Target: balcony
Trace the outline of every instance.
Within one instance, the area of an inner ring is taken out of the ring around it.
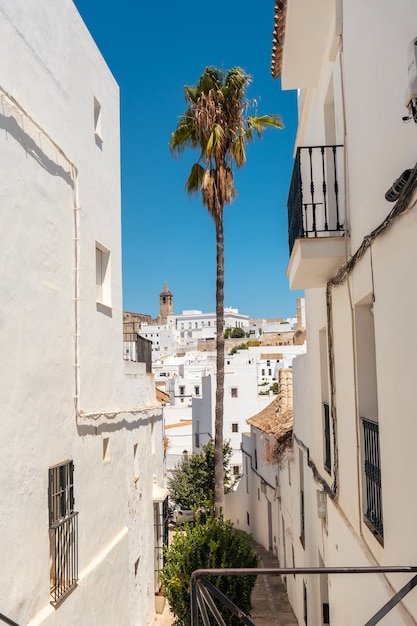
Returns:
[[[288,217],[290,260],[287,270],[291,289],[303,289],[323,287],[345,261],[346,255],[344,233],[344,221],[345,217],[344,204],[343,147],[338,144],[328,146],[319,146],[299,147],[297,151],[288,198]]]

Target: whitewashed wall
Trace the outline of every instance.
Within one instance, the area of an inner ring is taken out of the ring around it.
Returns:
[[[40,0],[35,3],[0,1],[0,53],[3,60],[0,71],[0,142],[1,256],[3,300],[0,342],[2,373],[0,384],[3,411],[0,525],[2,529],[2,565],[0,577],[0,604],[2,613],[21,624],[73,625],[148,624],[154,619],[152,475],[162,484],[162,418],[151,377],[145,373],[144,364],[122,363],[122,315],[121,286],[119,97],[118,88],[72,2]],[[71,458],[75,466],[75,507],[79,514],[79,584],[57,609],[49,603],[48,468]],[[111,297],[106,308],[95,303],[95,246],[97,241],[111,252]],[[94,133],[94,97],[102,105],[102,145],[98,145]]]
[[[327,321],[325,289],[307,289],[305,293],[308,342],[308,352],[304,363],[307,382],[299,387],[303,368],[294,367],[294,432],[302,443],[306,497],[306,550],[296,551],[295,559],[310,565],[316,564],[319,553],[327,566],[415,563],[417,557],[413,539],[416,502],[411,495],[416,471],[415,457],[416,423],[414,416],[414,365],[417,353],[413,314],[417,305],[415,283],[417,221],[414,196],[410,202],[410,209],[375,241],[341,286],[332,289],[332,307],[338,447],[337,496],[334,503],[328,497],[326,529],[317,523],[317,507],[313,493],[318,488],[306,463],[306,452],[325,481],[331,486],[334,476],[330,477],[323,468],[323,421],[322,402],[329,398],[329,383],[324,380],[320,357],[322,340]],[[384,199],[385,193],[400,173],[416,164],[417,125],[412,121],[405,123],[404,95],[407,85],[407,46],[416,35],[417,9],[414,2],[406,0],[392,14],[390,2],[352,0],[348,3],[327,3],[332,14],[319,56],[311,61],[319,67],[311,87],[300,92],[297,146],[326,144],[329,102],[334,101],[334,142],[344,145],[345,162],[341,188],[347,212],[346,256],[354,254],[364,239],[385,220],[393,205]],[[380,437],[384,538],[382,546],[363,522],[364,490],[361,430],[361,406],[360,390],[373,384],[367,368],[358,367],[358,352],[370,337],[356,337],[355,309],[365,302],[371,303],[375,332],[377,414]],[[405,581],[400,578],[371,578],[364,583],[354,578],[332,577],[329,587],[331,624],[356,624],[368,620]],[[383,620],[388,624],[416,624],[417,602],[412,594]],[[315,620],[320,613],[320,592],[308,582],[309,613]],[[302,588],[292,598],[297,615],[302,615]],[[287,83],[296,73],[287,56]],[[319,32],[323,25],[316,20],[309,25],[311,33]],[[302,50],[293,60],[296,65],[303,56]],[[341,10],[341,22],[335,19],[336,9]],[[306,396],[296,403],[304,391]]]

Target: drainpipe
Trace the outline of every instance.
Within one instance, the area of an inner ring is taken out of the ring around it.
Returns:
[[[74,394],[74,405],[77,422],[80,416],[80,364],[79,345],[80,331],[79,327],[80,319],[79,311],[80,293],[80,268],[79,264],[80,258],[80,214],[79,193],[78,172],[76,167],[72,165],[72,177],[74,184],[74,190],[73,194],[74,202],[73,210],[74,230],[74,266],[73,270],[74,274],[74,385],[75,389]]]

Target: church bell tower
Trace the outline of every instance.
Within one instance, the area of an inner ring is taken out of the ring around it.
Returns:
[[[167,283],[165,283],[162,291],[160,294],[160,312],[158,320],[160,324],[166,324],[167,320],[167,316],[172,315],[173,311],[173,296],[168,287]]]

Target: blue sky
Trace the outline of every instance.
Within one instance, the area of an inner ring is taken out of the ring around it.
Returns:
[[[256,141],[247,148],[247,164],[235,174],[236,200],[224,211],[225,249],[225,304],[253,317],[286,317],[295,315],[295,301],[300,292],[290,292],[285,274],[288,258],[286,203],[293,163],[292,158],[296,127],[296,93],[281,91],[280,82],[272,79],[270,72],[274,7],[273,0],[256,4],[248,0],[211,0],[210,3],[132,0],[103,0],[99,3],[88,0],[75,0],[76,5],[120,87],[121,101],[123,276],[124,309],[156,316],[159,310],[159,294],[166,281],[174,297],[174,311],[179,314],[185,309],[197,309],[207,312],[215,311],[215,231],[211,218],[197,196],[189,200],[184,190],[185,181],[198,153],[189,152],[179,160],[172,159],[168,146],[169,138],[185,108],[183,85],[195,84],[206,66],[211,65],[227,69],[237,65],[254,77],[248,95],[258,101],[258,114],[281,114],[285,129],[268,129],[261,141]]]

